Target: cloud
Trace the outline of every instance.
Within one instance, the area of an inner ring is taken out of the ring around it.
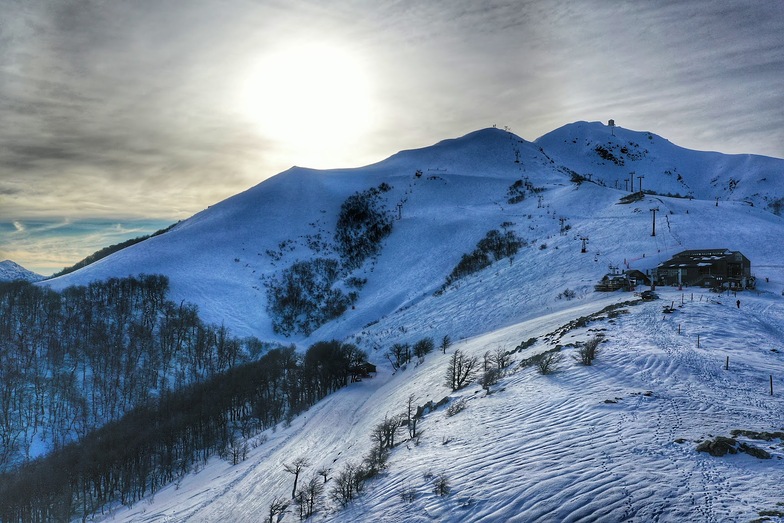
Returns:
[[[151,0],[128,2],[9,0],[3,2],[3,29],[0,44],[0,224],[14,220],[111,219],[182,219],[295,164],[322,167],[360,166],[402,150],[422,146],[497,123],[530,140],[571,121],[616,119],[620,126],[653,131],[684,147],[784,156],[784,91],[775,87],[784,84],[784,19],[781,1],[705,0],[647,2],[592,0],[577,3],[565,0],[456,0],[369,2],[346,0],[325,3],[314,0],[251,0],[163,3]],[[358,143],[347,143],[313,155],[307,148],[283,147],[257,133],[238,101],[248,72],[266,51],[304,40],[342,42],[366,62],[373,87],[373,125]]]
[[[106,246],[117,244],[129,239],[151,234],[172,224],[170,222],[154,220],[131,220],[120,222],[113,222],[105,220],[59,220],[55,221],[43,220],[31,220],[24,223],[17,221],[5,224],[0,222],[0,231],[4,239],[0,248],[0,258],[13,260],[29,269],[44,275],[49,275],[71,265]]]

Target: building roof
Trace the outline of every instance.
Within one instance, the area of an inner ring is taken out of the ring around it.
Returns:
[[[694,256],[724,256],[730,253],[729,249],[725,248],[716,248],[714,249],[705,249],[685,250],[681,252],[674,255],[674,257],[683,256],[693,257]]]
[[[659,264],[658,268],[675,268],[698,267],[707,267],[712,266],[715,262],[732,257],[738,254],[742,257],[744,256],[738,251],[731,251],[725,248],[720,248],[716,249],[685,250],[676,254],[669,260]]]

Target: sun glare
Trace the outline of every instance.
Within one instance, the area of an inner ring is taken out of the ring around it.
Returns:
[[[273,140],[286,147],[315,150],[327,150],[354,142],[368,130],[372,120],[371,95],[367,72],[358,58],[346,49],[326,44],[311,44],[280,49],[263,57],[247,79],[241,109],[265,138]]]

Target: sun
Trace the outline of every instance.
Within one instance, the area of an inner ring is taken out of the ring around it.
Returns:
[[[286,147],[325,150],[350,144],[367,132],[373,119],[371,89],[367,69],[360,58],[349,50],[332,44],[316,43],[282,47],[263,56],[248,74],[241,99],[241,110],[264,137]]]

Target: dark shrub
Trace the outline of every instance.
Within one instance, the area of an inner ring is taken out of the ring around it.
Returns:
[[[335,240],[337,244],[337,252],[341,257],[345,268],[350,271],[358,267],[369,257],[376,255],[380,250],[382,240],[391,233],[393,220],[381,201],[380,195],[391,188],[386,184],[382,184],[379,188],[373,188],[353,194],[346,199],[341,206],[336,227]]]
[[[520,248],[527,243],[517,236],[513,230],[502,233],[494,229],[487,232],[485,237],[478,242],[475,250],[468,254],[463,255],[457,265],[447,278],[440,292],[459,279],[479,271],[491,265],[493,261],[498,261],[505,258],[510,258],[516,254]]]
[[[329,320],[339,317],[356,299],[357,295],[353,293],[347,295],[341,290],[333,287],[340,274],[337,260],[317,258],[306,262],[297,262],[283,272],[280,279],[270,282],[267,289],[268,306],[275,332],[286,335],[296,332],[308,334]]]

